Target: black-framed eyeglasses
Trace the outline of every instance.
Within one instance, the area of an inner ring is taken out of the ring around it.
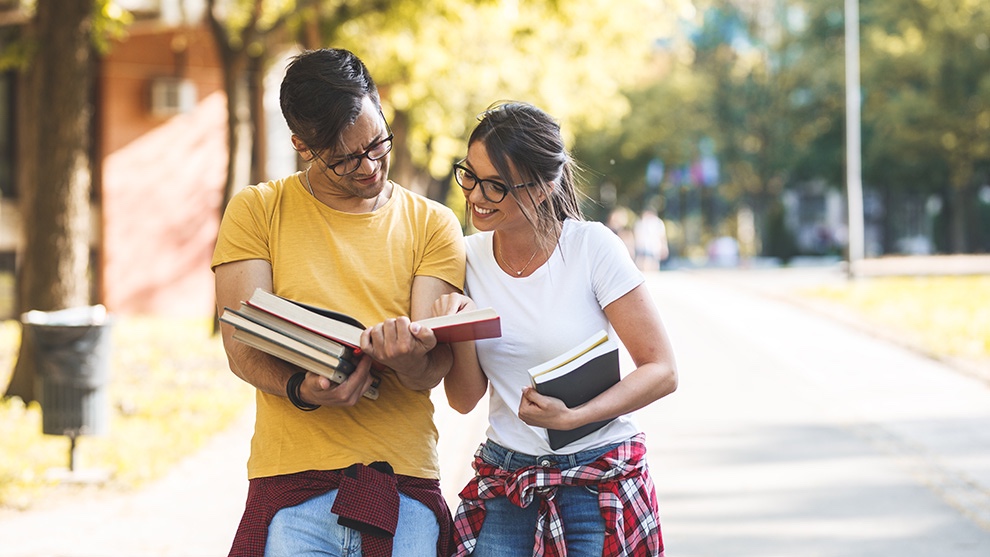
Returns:
[[[335,163],[325,165],[338,176],[343,177],[351,174],[358,170],[366,157],[371,161],[376,162],[388,155],[392,148],[394,135],[391,131],[387,121],[382,114],[388,136],[372,145],[362,153],[354,155],[350,155]]]
[[[471,171],[459,163],[453,165],[454,175],[455,180],[464,192],[468,192],[473,190],[480,184],[483,197],[490,202],[495,203],[499,203],[504,200],[510,189],[515,189],[530,186],[533,182],[509,186],[497,181],[484,179],[480,179]]]

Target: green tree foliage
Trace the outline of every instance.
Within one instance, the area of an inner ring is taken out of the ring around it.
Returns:
[[[635,200],[650,156],[660,157],[669,170],[699,136],[712,138],[721,171],[717,197],[731,205],[744,204],[754,208],[758,228],[767,232],[781,192],[815,181],[843,191],[845,182],[844,5],[804,0],[757,2],[738,0],[698,0],[696,16],[682,21],[692,57],[676,56],[686,64],[654,75],[654,82],[625,90],[634,114],[653,117],[629,119],[607,135],[583,135],[578,143],[585,159],[616,160],[614,171],[620,194]],[[900,208],[907,197],[923,202],[928,195],[942,201],[934,232],[944,251],[990,251],[983,229],[987,203],[978,199],[990,175],[990,4],[979,0],[864,0],[860,1],[863,173],[866,190],[880,194],[890,210],[883,215],[888,250],[893,250],[895,221],[916,218]],[[632,137],[652,146],[629,150]],[[662,134],[661,121],[680,133]]]
[[[978,217],[977,188],[988,182],[990,166],[990,4],[977,0],[942,2],[931,0],[899,0],[886,2],[870,2],[864,6],[863,40],[864,126],[870,127],[872,141],[864,142],[864,175],[880,187],[927,192],[945,198],[948,214],[947,249],[956,253],[971,250],[969,239]]]
[[[398,127],[406,126],[406,155],[413,172],[397,178],[419,191],[431,191],[430,185],[447,178],[451,163],[466,152],[464,142],[478,115],[495,101],[509,99],[530,101],[556,116],[571,137],[580,130],[597,129],[628,114],[629,104],[620,91],[631,83],[642,80],[652,41],[670,31],[673,21],[670,10],[677,2],[587,0],[531,2],[440,0],[428,3],[409,1],[395,3],[388,12],[371,13],[340,27],[333,43],[353,49],[369,64],[395,117]]]

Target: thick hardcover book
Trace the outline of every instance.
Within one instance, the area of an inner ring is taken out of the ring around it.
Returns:
[[[242,303],[238,310],[229,310],[267,329],[273,329],[293,339],[323,351],[335,357],[349,359],[355,362],[354,349],[293,323],[277,317],[255,307]]]
[[[274,316],[334,340],[359,351],[361,334],[366,327],[352,317],[341,313],[293,301],[258,288],[245,304],[266,312]],[[430,318],[417,321],[422,325],[432,329],[439,342],[456,342],[501,336],[500,318],[491,307],[477,310],[462,312],[453,315]]]
[[[560,399],[570,408],[586,403],[620,381],[619,352],[617,344],[609,338],[606,331],[601,330],[562,355],[529,369],[534,387],[540,394]],[[603,427],[612,420],[608,419],[587,424],[572,430],[560,430],[548,429],[548,438],[551,449],[557,450]]]
[[[342,346],[326,338],[322,340],[323,346],[308,344],[283,334],[277,330],[268,328],[243,316],[238,310],[226,308],[220,320],[235,327],[233,338],[250,346],[307,370],[321,375],[337,383],[342,383],[353,370],[355,365],[347,351],[341,352]],[[371,387],[363,395],[371,399],[377,399],[380,379],[376,377]],[[334,353],[342,353],[339,357]]]
[[[338,384],[345,381],[354,368],[352,363],[342,359],[337,365],[333,366],[302,353],[297,352],[267,338],[259,336],[245,330],[237,329],[233,335],[234,339],[305,369],[323,376]],[[362,395],[375,401],[379,396],[378,386],[381,378],[375,377],[372,384]]]
[[[344,314],[296,302],[258,288],[244,304],[261,310],[280,320],[288,322],[309,330],[356,350],[360,350],[360,336],[365,328],[360,322]]]
[[[238,309],[226,307],[224,313],[220,319],[232,325],[237,329],[243,329],[305,353],[316,351],[323,354],[314,354],[315,358],[320,359],[324,354],[332,363],[342,359],[356,362],[353,349],[326,337],[314,333],[296,325],[273,317],[250,306],[243,305]]]

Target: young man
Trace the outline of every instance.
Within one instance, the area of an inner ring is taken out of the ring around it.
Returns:
[[[409,321],[431,316],[433,300],[462,288],[465,256],[459,224],[450,209],[412,193],[387,179],[393,137],[382,112],[377,89],[363,62],[347,50],[329,49],[305,52],[291,62],[281,85],[281,105],[295,148],[310,166],[302,172],[244,189],[233,198],[225,211],[213,260],[219,309],[235,307],[258,287],[291,299],[348,314],[371,326],[362,334],[362,358],[348,380],[339,385],[237,342],[228,324],[223,326],[223,340],[232,372],[257,388],[257,417],[248,466],[250,485],[246,508],[230,555],[295,555],[314,550],[351,554],[419,555],[446,554],[450,540],[450,515],[440,491],[433,408],[428,395],[451,367],[450,347],[437,344],[432,332]],[[382,378],[377,401],[360,396],[372,382],[371,359],[380,363],[373,372]]]

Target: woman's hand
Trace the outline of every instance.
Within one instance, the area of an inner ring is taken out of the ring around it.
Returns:
[[[477,309],[476,305],[472,299],[460,293],[449,293],[441,296],[435,301],[432,308],[434,317],[455,314],[464,311]]]
[[[550,429],[569,430],[584,425],[577,422],[579,412],[569,408],[559,399],[542,395],[531,387],[524,387],[518,411],[519,418],[528,425]]]

